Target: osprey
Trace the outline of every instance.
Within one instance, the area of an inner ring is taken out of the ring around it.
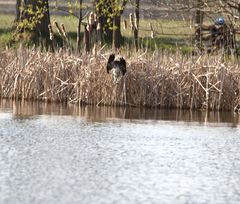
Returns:
[[[113,77],[113,81],[116,83],[118,83],[121,78],[125,75],[126,71],[126,62],[124,58],[122,57],[119,58],[121,59],[115,59],[115,54],[111,54],[109,57],[107,65],[107,72],[108,74],[111,70]]]

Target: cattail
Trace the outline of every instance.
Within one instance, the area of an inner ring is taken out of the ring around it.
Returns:
[[[124,19],[124,24],[123,29],[126,30],[127,30],[127,21],[128,20]]]
[[[151,38],[154,38],[154,32],[152,24],[150,23],[151,36]]]
[[[90,32],[91,28],[91,25],[87,24],[89,25],[86,25],[86,30]]]
[[[240,113],[239,95],[240,91],[239,86],[240,68],[239,64],[229,59],[225,62],[222,53],[214,55],[204,55],[190,57],[179,53],[161,53],[161,61],[158,56],[154,52],[152,56],[144,54],[131,56],[128,60],[133,69],[127,72],[126,79],[119,81],[119,85],[109,88],[112,84],[112,78],[106,74],[105,65],[106,64],[105,53],[98,57],[99,52],[104,49],[97,46],[98,51],[94,46],[91,56],[87,55],[75,56],[63,49],[53,53],[42,52],[33,49],[27,50],[23,50],[21,43],[18,52],[10,50],[7,52],[0,53],[0,62],[2,81],[2,85],[0,89],[1,96],[7,98],[15,97],[21,99],[30,99],[65,102],[85,104],[121,105],[124,98],[127,98],[127,103],[136,106],[158,107],[175,108],[187,108],[191,109],[208,108],[215,110],[231,110]],[[126,87],[130,87],[126,92],[121,84],[126,82]],[[25,69],[22,69],[22,64],[24,59],[28,59],[28,63],[24,63]],[[149,67],[151,67],[151,71],[145,72]],[[161,71],[159,75],[159,67]]]
[[[149,22],[150,30],[153,31],[153,27],[151,22],[150,24]]]
[[[94,23],[95,17],[93,12],[90,12],[88,20],[88,23],[91,27]]]
[[[96,25],[98,22],[98,18],[96,13],[94,13],[93,15],[94,17],[94,21]]]
[[[99,21],[97,24],[97,30],[100,31],[101,29],[101,25]]]
[[[132,13],[129,14],[130,26],[131,30],[135,29],[134,28],[134,24],[133,17]]]
[[[55,21],[54,24],[55,25],[57,30],[59,34],[59,35],[64,36],[60,28],[59,24]]]
[[[67,36],[64,24],[62,22],[61,25],[61,30],[64,37],[67,38]]]
[[[94,55],[95,59],[97,55],[97,47],[95,43],[92,50],[93,57]]]
[[[51,24],[49,24],[48,27],[50,35],[50,40],[53,40],[54,38],[53,30]]]
[[[152,40],[154,37],[154,33],[155,32],[151,31],[151,36]]]
[[[136,14],[134,12],[134,23],[135,29],[138,29],[138,26]]]
[[[56,0],[54,2],[54,7],[57,8],[58,8],[58,1]]]

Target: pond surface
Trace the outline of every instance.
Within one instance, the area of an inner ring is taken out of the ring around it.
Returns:
[[[188,203],[240,203],[240,135],[239,116],[231,113],[210,113],[185,111],[181,112],[173,111],[110,108],[98,107],[90,107],[80,108],[76,106],[68,106],[52,104],[27,103],[0,101],[0,204],[63,204],[134,203],[171,203],[175,204]]]

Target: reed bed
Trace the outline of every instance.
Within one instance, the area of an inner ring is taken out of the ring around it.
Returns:
[[[42,101],[75,103],[81,105],[87,104],[102,105],[109,105],[138,106],[162,108],[196,109],[211,110],[230,110],[239,112],[240,106],[240,68],[238,63],[229,61],[223,63],[223,59],[220,55],[214,56],[205,55],[188,57],[178,53],[172,54],[166,53],[159,50],[151,54],[148,53],[136,54],[130,57],[126,57],[127,63],[127,73],[123,79],[116,85],[113,81],[111,75],[107,74],[106,69],[106,64],[109,53],[103,53],[99,52],[93,56],[85,54],[79,57],[62,50],[55,53],[45,53],[41,52],[36,49],[20,49],[16,51],[7,51],[0,53],[0,94],[1,98],[7,98],[19,100],[37,100]]]

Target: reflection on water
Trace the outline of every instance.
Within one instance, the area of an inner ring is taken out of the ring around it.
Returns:
[[[0,109],[8,110],[12,112],[14,117],[19,118],[25,118],[38,115],[65,115],[78,116],[83,117],[90,121],[95,122],[105,121],[111,118],[124,119],[149,120],[161,120],[180,121],[206,123],[228,123],[235,127],[239,124],[239,115],[231,112],[205,112],[199,111],[177,110],[148,109],[133,108],[111,107],[103,107],[91,106],[81,107],[74,105],[58,104],[31,102],[15,102],[3,100],[2,102],[0,99]]]
[[[240,140],[239,117],[231,113],[212,113],[206,114],[201,112],[150,110],[92,107],[81,108],[74,106],[38,103],[14,103],[7,101],[0,101],[0,204],[63,204],[134,203],[217,203],[240,204]]]

